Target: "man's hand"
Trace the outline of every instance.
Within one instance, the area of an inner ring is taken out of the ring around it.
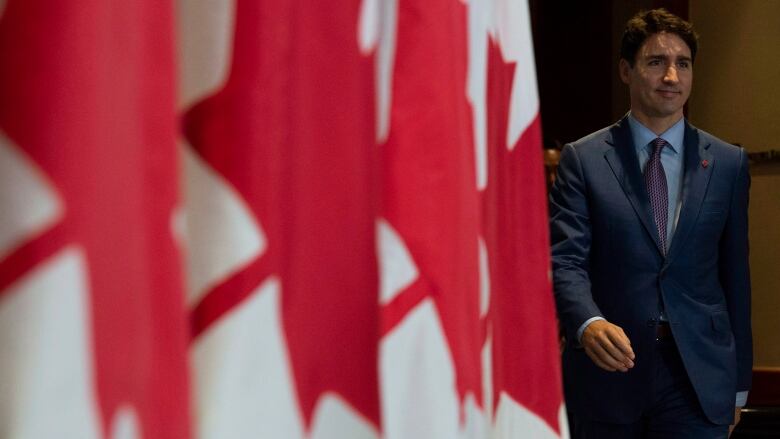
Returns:
[[[586,327],[582,335],[580,342],[584,348],[586,353],[596,365],[605,370],[613,372],[616,371],[626,372],[634,366],[635,355],[631,347],[630,341],[621,328],[604,320],[595,320]]]
[[[741,407],[736,407],[735,409],[735,413],[734,422],[729,427],[729,437],[730,437],[733,431],[736,426],[740,421],[741,417]]]

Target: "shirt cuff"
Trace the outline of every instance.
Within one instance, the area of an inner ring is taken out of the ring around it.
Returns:
[[[741,391],[736,393],[736,401],[735,406],[739,408],[744,407],[746,404],[748,396],[749,391]]]
[[[595,316],[585,321],[579,328],[576,334],[577,343],[579,344],[581,342],[581,338],[584,331],[588,325],[594,321],[599,320],[607,320],[602,317],[598,316]]]

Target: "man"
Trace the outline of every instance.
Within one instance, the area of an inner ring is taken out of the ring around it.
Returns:
[[[747,229],[749,176],[746,152],[688,124],[682,112],[691,90],[698,39],[690,24],[662,9],[639,13],[628,22],[621,42],[620,77],[630,90],[631,111],[618,123],[565,146],[551,195],[552,254],[556,303],[567,340],[563,355],[564,385],[572,433],[574,438],[725,438],[738,419],[738,408],[744,405],[751,382],[752,354]]]

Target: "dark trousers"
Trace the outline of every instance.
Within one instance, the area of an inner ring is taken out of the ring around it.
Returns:
[[[655,362],[655,374],[651,384],[651,399],[641,419],[631,424],[612,424],[585,419],[569,412],[569,422],[572,439],[726,439],[728,435],[728,426],[711,423],[702,410],[673,340],[657,341]]]

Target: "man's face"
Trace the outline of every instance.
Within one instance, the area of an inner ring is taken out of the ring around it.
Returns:
[[[683,114],[683,107],[690,94],[693,77],[691,53],[687,44],[675,34],[662,32],[654,34],[647,38],[639,50],[633,68],[624,58],[620,62],[620,77],[629,87],[632,112],[640,119],[679,119]]]

